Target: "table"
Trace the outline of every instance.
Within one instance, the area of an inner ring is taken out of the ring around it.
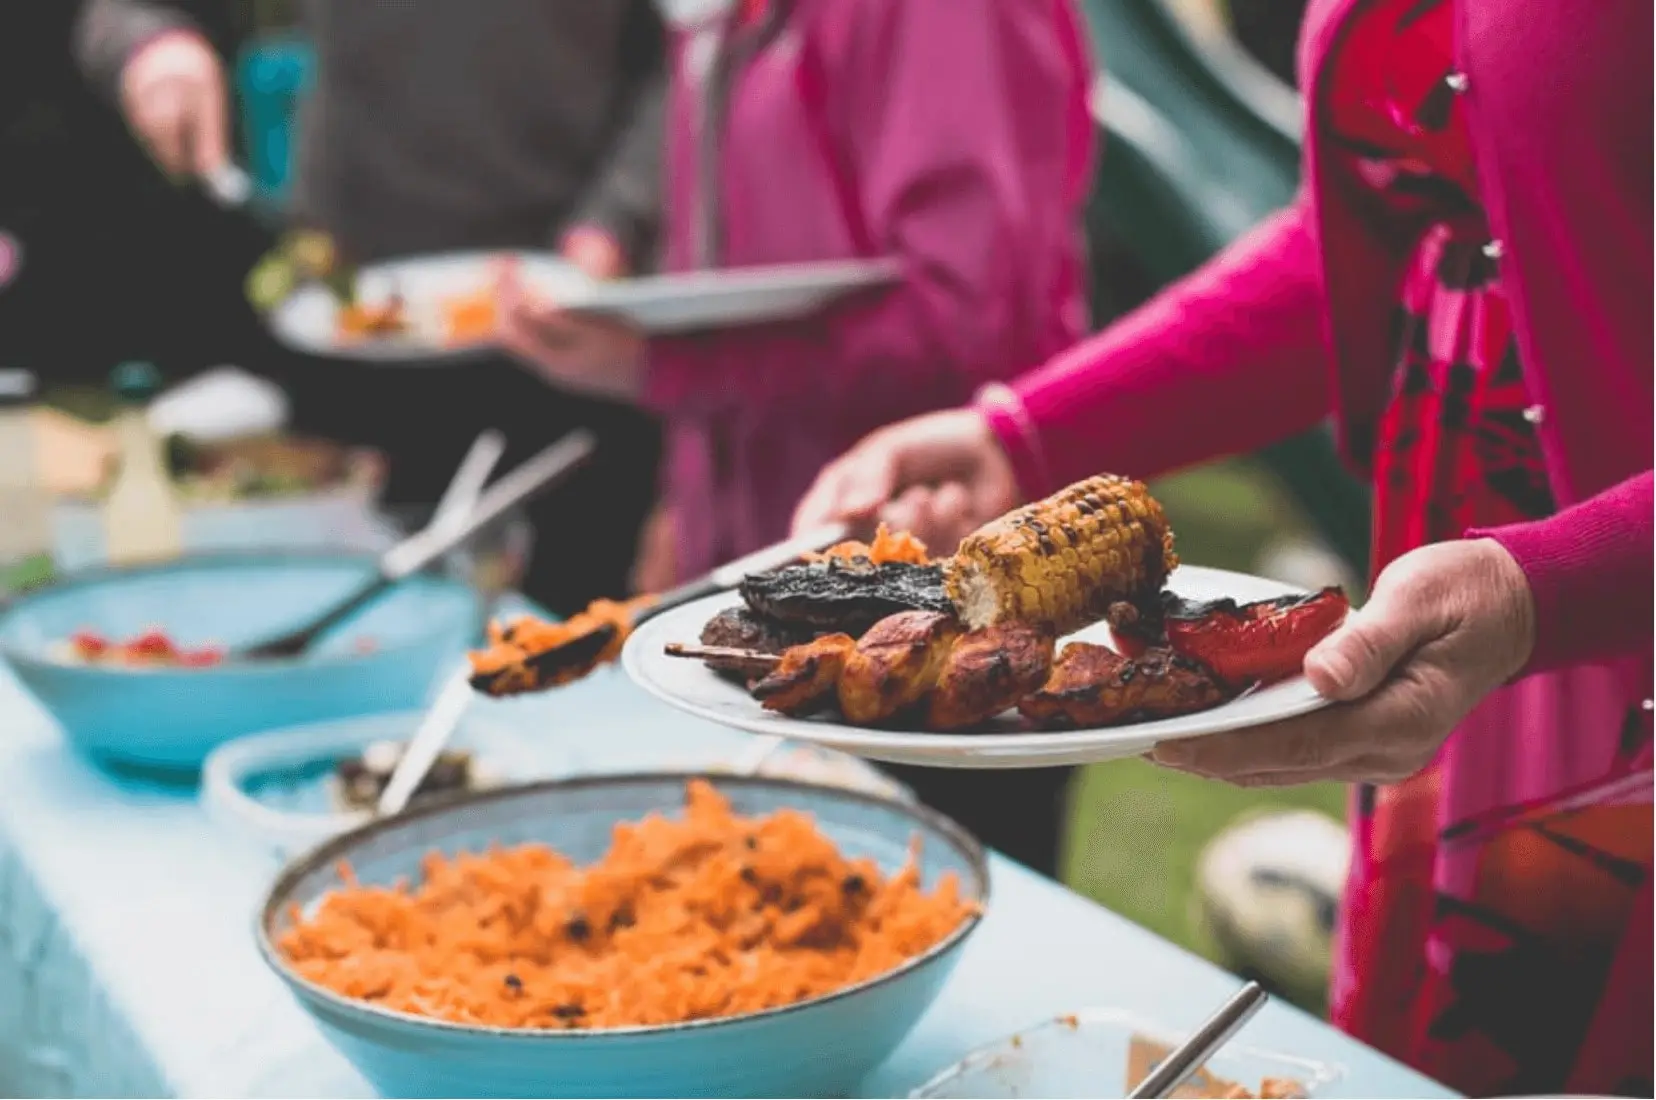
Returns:
[[[332,1050],[255,954],[252,933],[254,910],[276,867],[267,855],[211,826],[192,791],[108,776],[66,748],[52,722],[0,668],[0,1096],[366,1097],[374,1095],[346,1061]],[[997,857],[991,910],[936,1004],[893,1056],[864,1083],[865,1096],[901,1096],[974,1047],[1056,1014],[1087,1007],[1124,1006],[1172,1027],[1191,1027],[1235,988],[1235,979],[1051,882]],[[742,736],[679,716],[608,670],[587,682],[542,697],[488,705],[517,708],[509,717],[550,736],[598,736],[635,747],[641,763],[690,739]],[[1246,1029],[1246,1043],[1342,1065],[1347,1074],[1327,1095],[1425,1097],[1454,1095],[1289,1006],[1272,1004]]]

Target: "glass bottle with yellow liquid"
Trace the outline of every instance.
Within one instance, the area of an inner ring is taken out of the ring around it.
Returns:
[[[182,510],[168,470],[162,444],[148,421],[148,405],[160,389],[160,375],[148,362],[127,362],[118,367],[112,375],[112,387],[121,407],[116,424],[119,467],[106,499],[103,514],[106,552],[111,565],[166,560],[177,556],[183,551]]]

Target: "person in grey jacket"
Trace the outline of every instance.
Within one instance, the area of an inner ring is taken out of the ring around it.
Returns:
[[[300,25],[316,54],[312,88],[301,104],[290,216],[297,223],[327,231],[356,263],[441,251],[500,248],[554,249],[599,279],[627,275],[649,266],[658,216],[664,86],[663,30],[652,0],[421,0],[417,3],[299,1]],[[551,389],[507,359],[461,366],[401,371],[331,362],[281,371],[295,398],[296,416],[335,436],[380,446],[391,457],[391,500],[429,503],[479,429],[502,427],[519,458],[576,425],[592,427],[600,436],[599,456],[576,480],[535,507],[539,517],[576,517],[595,537],[541,544],[530,592],[563,612],[624,589],[642,521],[652,499],[659,444],[654,423],[632,410]],[[109,96],[162,171],[179,178],[207,176],[230,159],[229,93],[223,64],[181,0],[86,0],[74,36],[77,59],[88,78]]]

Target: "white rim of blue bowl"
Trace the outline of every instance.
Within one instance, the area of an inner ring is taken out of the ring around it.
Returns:
[[[350,562],[377,564],[380,555],[361,551],[296,548],[264,550],[237,550],[194,552],[166,561],[119,565],[102,564],[76,570],[42,584],[0,599],[0,622],[32,601],[91,582],[140,574],[170,572],[193,567],[225,567],[275,561]],[[61,659],[16,647],[0,636],[0,656],[11,662],[49,668],[69,668],[114,676],[145,676],[159,673],[256,675],[297,666],[337,666],[402,652],[423,643],[428,636],[376,647],[371,650],[270,658],[247,661],[231,660],[207,666],[102,664]],[[476,604],[480,623],[486,613],[486,602],[466,583],[430,573],[420,573],[413,576],[441,580],[469,593]]]
[[[203,764],[200,795],[205,799],[215,799],[240,819],[240,824],[257,830],[274,842],[278,833],[299,828],[334,828],[345,830],[372,821],[375,815],[369,809],[323,812],[284,811],[271,808],[249,794],[244,785],[246,756],[258,764],[280,766],[261,755],[281,749],[312,764],[331,754],[349,755],[349,747],[340,736],[339,727],[353,721],[384,720],[385,715],[376,714],[357,719],[332,720],[234,738],[212,749]],[[403,712],[413,722],[418,722],[419,712]],[[289,759],[290,767],[299,761]]]
[[[335,835],[372,822],[379,815],[372,809],[301,811],[275,809],[253,796],[246,787],[247,780],[267,770],[311,766],[352,754],[354,747],[379,739],[360,727],[401,722],[411,735],[425,712],[417,710],[401,710],[323,720],[250,734],[228,740],[210,751],[203,764],[198,797],[210,811],[230,814],[234,828],[253,832],[257,840],[285,852],[284,858],[293,858],[321,843],[323,830]],[[461,728],[471,730],[485,742],[476,755],[486,763],[499,754],[496,742],[516,737],[520,730],[470,711],[461,719]],[[518,781],[506,778],[483,789],[492,790]]]
[[[958,947],[981,925],[992,896],[988,853],[975,836],[951,818],[923,804],[903,802],[862,791],[790,779],[751,775],[715,775],[699,772],[637,772],[555,779],[523,784],[512,784],[410,808],[393,817],[376,819],[326,841],[285,865],[266,894],[255,919],[254,936],[261,958],[284,981],[337,1010],[366,1014],[389,1022],[450,1032],[536,1042],[590,1041],[607,1037],[648,1037],[723,1026],[779,1016],[855,995],[931,964]],[[279,954],[269,932],[274,922],[289,915],[281,899],[300,879],[321,868],[337,864],[358,841],[370,834],[414,820],[452,812],[477,803],[506,800],[538,792],[641,783],[678,782],[681,786],[699,778],[717,787],[727,785],[809,791],[863,804],[890,808],[943,836],[963,854],[976,881],[978,909],[938,943],[885,972],[843,988],[791,1004],[749,1013],[662,1025],[556,1030],[469,1025],[398,1011],[343,996],[296,973]]]

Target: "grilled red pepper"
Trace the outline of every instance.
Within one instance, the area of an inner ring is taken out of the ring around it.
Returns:
[[[1332,587],[1307,596],[1286,597],[1240,605],[1228,599],[1204,604],[1180,603],[1165,610],[1164,621],[1167,642],[1175,652],[1202,663],[1233,688],[1255,683],[1269,683],[1299,674],[1308,651],[1342,623],[1350,608],[1349,599],[1339,587]]]
[[[1112,605],[1106,613],[1106,621],[1110,628],[1114,648],[1123,655],[1130,658],[1142,657],[1149,649],[1167,649],[1167,640],[1163,628],[1165,617],[1179,608],[1191,605],[1164,588],[1159,596],[1159,603],[1152,608],[1144,609],[1125,602]]]
[[[1149,649],[1156,648],[1156,642],[1166,640],[1147,636],[1139,630],[1132,627],[1120,626],[1112,626],[1111,634],[1115,649],[1127,658],[1136,658],[1144,655]]]

